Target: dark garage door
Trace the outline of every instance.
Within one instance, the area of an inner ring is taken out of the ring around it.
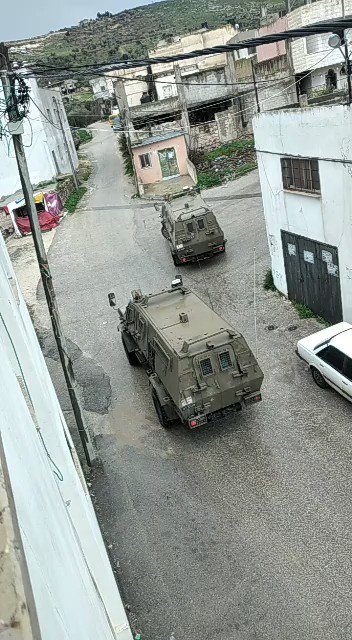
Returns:
[[[294,234],[285,231],[281,231],[288,292],[288,297],[292,300],[304,304],[317,314],[332,323],[342,321],[342,311],[338,257],[338,252],[337,248]]]

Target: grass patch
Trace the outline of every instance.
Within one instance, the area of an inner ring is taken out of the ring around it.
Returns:
[[[247,174],[248,173],[257,168],[257,164],[255,163],[249,163],[241,166],[237,169],[235,171],[235,178],[240,177]]]
[[[263,286],[265,290],[276,291],[277,291],[277,289],[274,283],[272,271],[270,268],[266,273],[264,279]]]
[[[198,175],[198,185],[200,189],[207,189],[212,187],[221,185],[223,180],[223,176],[219,173],[201,172]]]
[[[204,155],[207,160],[213,160],[219,157],[224,156],[230,157],[237,156],[243,153],[244,151],[249,150],[254,148],[254,139],[250,138],[251,139],[244,139],[232,142],[224,145]]]
[[[132,177],[134,176],[133,163],[129,150],[126,137],[123,133],[123,135],[119,136],[119,147],[123,158],[125,174],[128,176]]]
[[[315,318],[316,316],[314,312],[305,305],[301,303],[293,302],[292,303],[293,306],[297,312],[299,317],[302,319]]]
[[[79,141],[80,139],[81,144],[84,144],[91,141],[93,137],[92,131],[91,131],[87,129],[79,129],[77,133],[78,133]]]
[[[84,186],[80,186],[79,188],[72,193],[71,194],[68,198],[65,204],[65,208],[66,208],[69,214],[73,214],[76,209],[80,200],[87,191],[87,188]]]
[[[316,319],[319,323],[327,327],[331,326],[331,323],[327,322],[324,318],[315,314],[315,312],[310,309],[310,308],[303,304],[295,302],[291,302],[293,306],[297,312],[300,319],[307,319],[312,318]]]

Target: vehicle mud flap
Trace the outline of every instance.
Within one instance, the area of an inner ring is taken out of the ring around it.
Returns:
[[[175,421],[180,419],[174,408],[173,403],[170,397],[156,374],[153,373],[149,375],[149,382],[152,388],[152,392],[154,392],[169,421]]]

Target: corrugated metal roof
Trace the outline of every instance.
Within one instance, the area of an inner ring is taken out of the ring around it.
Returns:
[[[184,133],[183,131],[174,131],[172,132],[168,132],[161,135],[153,136],[150,137],[140,142],[131,144],[132,148],[140,147],[149,145],[160,142],[182,135],[183,137]]]

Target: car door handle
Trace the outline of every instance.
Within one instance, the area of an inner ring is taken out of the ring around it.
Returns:
[[[340,381],[345,385],[348,386],[348,382],[347,382],[343,380]]]

